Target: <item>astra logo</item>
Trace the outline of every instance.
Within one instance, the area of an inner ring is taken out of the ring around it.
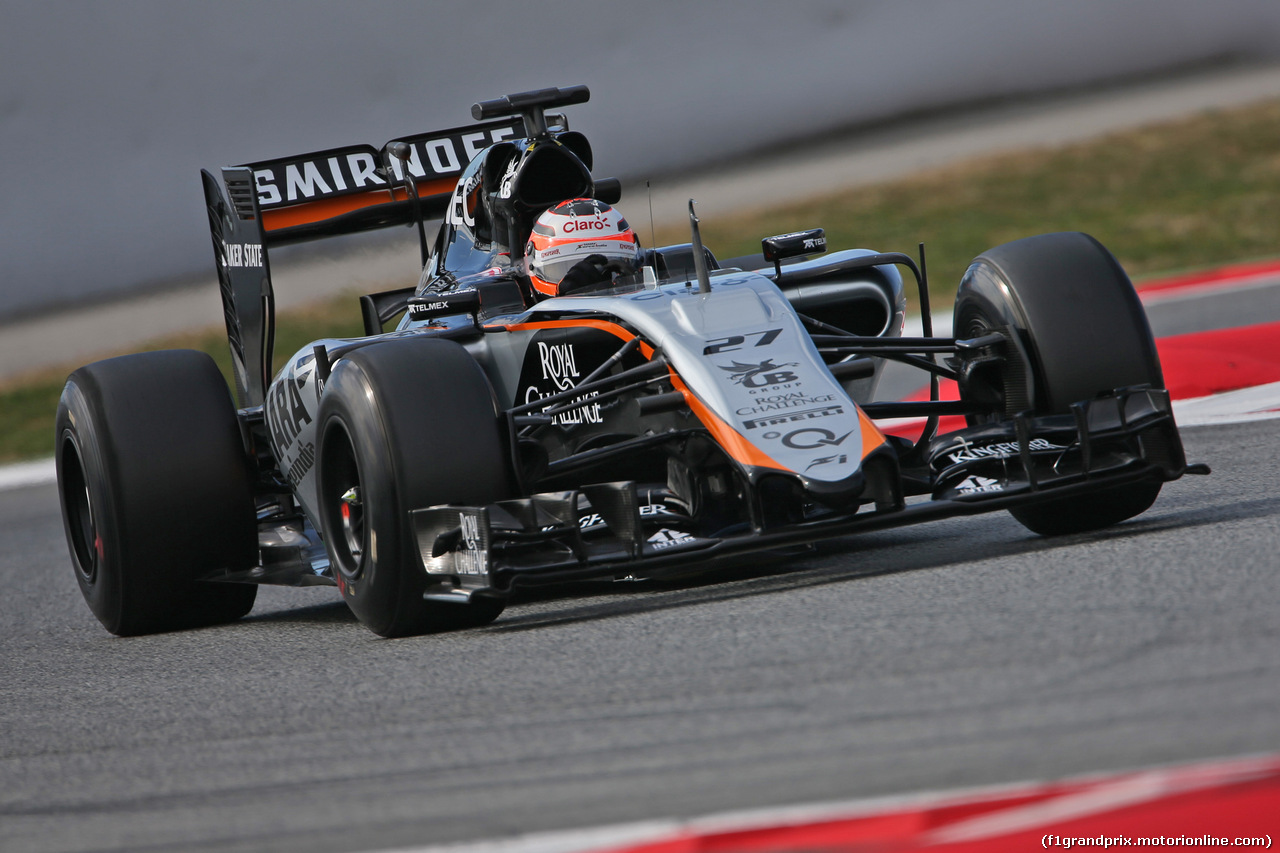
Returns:
[[[311,424],[312,420],[300,394],[300,384],[304,381],[293,377],[287,377],[277,382],[271,389],[264,406],[270,431],[277,450],[280,455],[289,450],[304,424]]]
[[[607,224],[603,218],[595,219],[575,218],[569,220],[565,225],[563,229],[564,233],[572,233],[586,231],[598,231],[607,230]]]

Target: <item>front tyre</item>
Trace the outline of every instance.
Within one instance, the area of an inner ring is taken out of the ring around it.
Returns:
[[[513,490],[508,447],[490,383],[477,362],[458,343],[437,339],[398,339],[361,348],[340,359],[327,381],[319,412],[319,513],[332,569],[344,598],[360,622],[380,636],[394,637],[487,624],[500,614],[505,604],[503,599],[476,597],[466,605],[423,600],[430,583],[421,560],[409,513],[413,510],[443,504],[482,506],[510,496]]]
[[[963,397],[996,409],[995,419],[1009,418],[1025,410],[1040,415],[1069,413],[1071,404],[1130,385],[1165,387],[1156,348],[1143,308],[1131,283],[1116,259],[1094,237],[1074,231],[1026,237],[988,250],[973,261],[962,280],[956,298],[953,326],[957,338],[975,338],[991,332],[1002,332],[1010,341],[1002,360],[974,371],[962,388]],[[1067,534],[1102,528],[1142,513],[1154,503],[1163,482],[1152,479],[1093,494],[1055,500],[1009,510],[1026,528],[1043,535]]]
[[[64,388],[56,415],[56,466],[64,527],[78,583],[87,604],[108,631],[118,635],[133,635],[235,621],[249,612],[256,597],[256,585],[198,581],[216,570],[246,570],[257,563],[257,531],[250,473],[229,389],[211,358],[204,353],[180,350],[145,353],[96,362],[72,372]]]

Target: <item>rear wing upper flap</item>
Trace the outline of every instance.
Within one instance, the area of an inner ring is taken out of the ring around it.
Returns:
[[[245,164],[253,172],[253,184],[262,214],[262,227],[269,246],[410,223],[416,217],[402,161],[386,153],[390,143],[378,149],[366,144],[330,149],[297,156]],[[408,145],[407,167],[425,217],[443,215],[458,178],[478,152],[497,142],[521,136],[524,128],[518,117],[398,138],[394,142]]]

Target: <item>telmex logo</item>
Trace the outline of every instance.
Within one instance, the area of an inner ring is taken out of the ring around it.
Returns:
[[[450,303],[445,301],[422,304],[413,304],[409,306],[409,310],[410,316],[416,318],[425,315],[429,315],[434,312],[444,310],[450,308]]]
[[[592,220],[576,219],[571,219],[564,227],[564,233],[571,233],[590,230],[607,230],[607,225],[603,219]]]

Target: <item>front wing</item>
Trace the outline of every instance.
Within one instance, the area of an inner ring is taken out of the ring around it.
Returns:
[[[1023,506],[1100,492],[1142,481],[1163,482],[1203,470],[1186,464],[1167,392],[1142,387],[1075,404],[1071,415],[1019,417],[1007,424],[972,428],[942,435],[932,442],[928,476],[913,483],[893,465],[869,467],[865,503],[845,511],[825,508],[815,502],[803,521],[769,527],[759,521],[731,526],[710,535],[690,532],[678,522],[642,512],[652,495],[632,482],[600,483],[569,492],[544,493],[482,507],[439,506],[412,512],[423,568],[436,582],[426,596],[441,600],[466,601],[474,594],[506,595],[513,587],[596,578],[655,577],[703,569],[740,555],[861,532]],[[903,491],[928,494],[910,502],[902,500]],[[896,478],[892,483],[874,482],[876,476]],[[584,527],[583,506],[592,510]]]

